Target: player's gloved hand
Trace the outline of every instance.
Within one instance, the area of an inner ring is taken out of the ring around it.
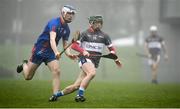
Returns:
[[[73,42],[77,41],[80,37],[80,30],[79,32],[78,30],[74,33],[72,42]]]
[[[85,50],[84,50],[82,54],[84,55],[82,56],[88,57],[91,55]]]
[[[116,65],[120,68],[122,67],[122,64],[120,60],[118,59],[115,60]]]
[[[73,54],[69,54],[68,57],[73,60],[75,60],[79,57],[78,56]]]
[[[60,53],[58,51],[55,55],[57,60],[59,60],[61,57]]]

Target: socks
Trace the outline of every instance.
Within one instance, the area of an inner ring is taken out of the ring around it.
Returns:
[[[78,96],[83,96],[84,94],[85,89],[82,87],[80,87],[78,93],[77,97]]]
[[[59,97],[64,95],[63,91],[59,91],[54,94],[54,95],[58,97]]]

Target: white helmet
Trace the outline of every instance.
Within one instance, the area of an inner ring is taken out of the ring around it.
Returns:
[[[70,13],[74,13],[75,15],[76,11],[76,10],[73,6],[69,5],[65,5],[64,7],[63,5],[63,9],[62,7],[61,12],[62,16],[63,16],[69,12]]]
[[[63,6],[63,8],[61,9],[61,13],[62,17],[66,23],[68,23],[72,22],[73,19],[76,12],[75,8],[74,7],[69,5],[67,5]],[[67,13],[69,13],[73,14],[73,18],[70,20],[65,19],[65,17]]]
[[[157,31],[158,30],[157,26],[153,25],[150,27],[150,31]]]

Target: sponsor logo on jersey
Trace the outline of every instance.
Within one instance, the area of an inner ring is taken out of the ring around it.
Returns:
[[[148,44],[148,48],[161,48],[161,43],[159,42],[149,42]]]
[[[104,45],[103,43],[98,43],[88,42],[84,42],[83,41],[82,46],[85,50],[90,51],[100,52],[101,53],[103,49]]]

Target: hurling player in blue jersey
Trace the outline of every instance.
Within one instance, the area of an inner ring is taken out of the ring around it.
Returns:
[[[91,81],[95,76],[96,74],[96,67],[97,69],[100,61],[100,57],[93,57],[93,55],[101,55],[104,48],[105,47],[107,47],[108,48],[110,53],[116,54],[115,49],[111,41],[110,37],[101,30],[103,24],[103,20],[102,16],[91,16],[89,19],[89,21],[90,27],[86,30],[80,34],[80,38],[76,43],[75,41],[71,47],[71,48],[77,51],[81,54],[79,58],[79,65],[82,71],[80,73],[78,77],[75,82],[71,85],[67,86],[64,90],[61,91],[61,94],[58,95],[61,96],[69,94],[77,90],[78,90],[77,96],[75,97],[75,101],[80,102],[86,101],[85,100],[84,93]],[[114,61],[119,68],[120,66],[121,68],[122,64],[119,59],[114,60]]]
[[[29,60],[24,60],[22,64],[17,66],[17,72],[19,73],[23,71],[23,73],[25,80],[31,80],[33,77],[35,73],[35,72],[40,65],[40,64],[44,62],[48,67],[52,73],[53,96],[51,97],[50,97],[49,101],[56,101],[57,99],[57,97],[56,97],[60,90],[60,71],[58,59],[60,58],[60,53],[58,50],[57,46],[59,42],[60,39],[62,39],[62,44],[64,48],[68,45],[68,41],[70,33],[70,29],[69,28],[68,23],[71,23],[74,17],[76,12],[75,8],[69,5],[65,5],[61,10],[61,12],[60,17],[55,18],[49,21],[45,27],[43,32],[42,33],[38,38],[32,50],[32,54]],[[77,58],[75,56],[71,54],[69,48],[65,51],[65,53],[69,58],[73,59]]]

